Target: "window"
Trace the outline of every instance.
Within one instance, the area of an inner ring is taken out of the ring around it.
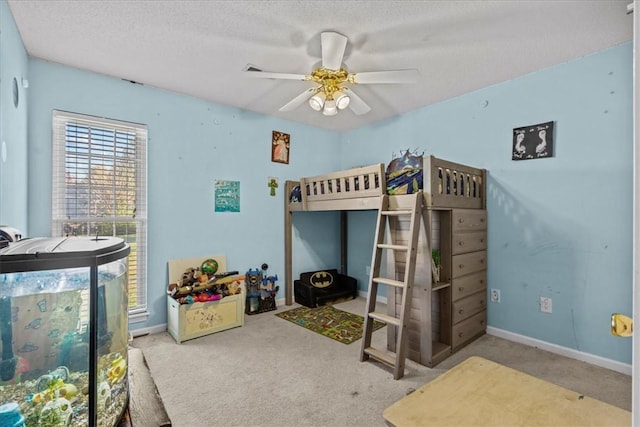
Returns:
[[[129,320],[144,320],[147,316],[146,279],[146,232],[147,222],[146,189],[146,160],[147,130],[145,125],[131,123],[53,110],[52,185],[52,236],[74,236],[91,235],[114,236],[122,238],[132,247],[129,259]]]

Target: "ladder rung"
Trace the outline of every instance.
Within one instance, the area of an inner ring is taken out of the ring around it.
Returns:
[[[376,277],[371,280],[374,280],[372,281],[380,284],[392,286],[400,288],[405,288],[405,283],[400,281],[395,280],[381,277]]]
[[[405,245],[383,244],[378,244],[377,247],[381,249],[387,249],[403,251],[407,251],[411,248],[410,247]]]
[[[395,364],[395,355],[387,353],[372,347],[368,347],[363,350],[365,354],[367,354],[377,360],[394,368]]]
[[[400,326],[401,322],[401,319],[381,313],[377,312],[372,312],[368,313],[369,317],[383,322],[387,324],[395,325],[396,326]]]
[[[381,211],[381,215],[386,216],[399,216],[410,215],[414,212],[411,210],[395,210],[391,211]]]

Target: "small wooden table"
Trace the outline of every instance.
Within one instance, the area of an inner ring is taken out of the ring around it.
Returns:
[[[631,426],[631,412],[591,398],[480,357],[471,357],[390,406],[384,411],[383,416],[388,424],[395,427],[424,426],[606,426]]]

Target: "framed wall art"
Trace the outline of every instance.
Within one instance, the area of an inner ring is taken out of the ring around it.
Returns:
[[[272,158],[272,162],[282,163],[289,164],[290,140],[290,135],[282,132],[276,131],[272,131],[272,144],[271,148]]]
[[[214,212],[240,212],[240,181],[216,180],[214,187]]]
[[[523,160],[544,158],[553,156],[553,142],[554,121],[517,128],[513,129],[512,152],[512,160]]]

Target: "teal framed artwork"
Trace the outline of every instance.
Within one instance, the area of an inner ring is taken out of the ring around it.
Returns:
[[[240,181],[216,180],[215,182],[214,197],[214,212],[240,212]]]

